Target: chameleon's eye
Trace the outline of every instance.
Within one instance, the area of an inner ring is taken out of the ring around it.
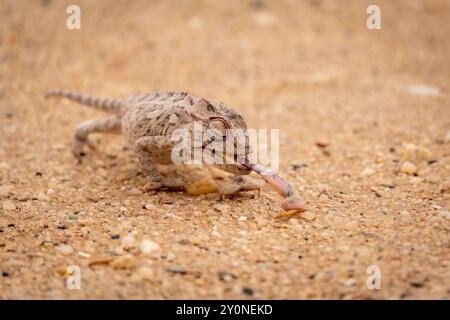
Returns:
[[[215,112],[216,111],[214,107],[210,104],[207,105],[207,110],[211,112]]]

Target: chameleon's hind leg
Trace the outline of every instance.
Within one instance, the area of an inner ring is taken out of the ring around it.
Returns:
[[[156,163],[168,163],[167,159],[161,159],[162,155],[168,154],[172,150],[173,144],[169,137],[163,136],[149,136],[138,139],[135,143],[135,149],[142,169],[147,181],[146,185],[144,187],[144,191],[156,190],[163,187],[172,188],[183,188],[184,186],[182,179],[172,178],[168,179],[163,177],[157,168]]]
[[[121,119],[115,115],[99,119],[91,120],[83,122],[78,126],[75,132],[74,140],[72,144],[71,150],[74,156],[78,158],[84,155],[83,149],[85,145],[93,149],[95,148],[95,142],[89,138],[89,134],[98,132],[105,133],[121,133]]]

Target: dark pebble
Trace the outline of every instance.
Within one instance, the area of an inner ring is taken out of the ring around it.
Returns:
[[[247,287],[243,288],[242,292],[247,295],[252,296],[254,295],[254,291],[250,288]]]
[[[423,283],[419,282],[412,282],[409,284],[413,287],[418,288],[422,288],[424,286]]]
[[[304,167],[305,167],[305,168],[309,166],[305,164],[292,164],[291,167],[292,170],[295,171],[296,171]]]
[[[36,176],[42,176],[43,174],[43,173],[38,171],[38,172],[35,173]]]
[[[113,234],[115,235],[111,235],[111,239],[116,240],[120,238],[120,235],[118,234]]]
[[[187,274],[187,270],[185,268],[181,267],[172,267],[165,269],[169,272],[183,275]]]

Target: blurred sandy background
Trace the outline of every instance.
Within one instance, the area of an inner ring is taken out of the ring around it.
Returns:
[[[368,1],[75,1],[81,7],[81,30],[66,29],[66,7],[74,1],[2,1],[0,7],[0,274],[0,298],[142,298],[151,299],[190,298],[303,298],[363,299],[380,298],[409,299],[449,297],[450,108],[449,103],[450,77],[450,1],[375,1],[381,8],[382,30],[368,30],[366,25]],[[252,128],[280,128],[281,174],[295,184],[310,208],[307,218],[277,219],[280,199],[266,186],[257,200],[249,193],[219,202],[216,196],[195,196],[163,192],[151,196],[138,192],[144,183],[135,158],[118,137],[98,135],[99,151],[89,153],[80,166],[68,150],[76,124],[102,114],[66,101],[47,101],[42,97],[46,90],[57,87],[114,97],[159,90],[183,90],[222,101],[240,111]],[[81,272],[81,290],[66,289],[67,265],[79,265]],[[381,290],[369,290],[366,285],[368,266],[379,265],[382,276]]]

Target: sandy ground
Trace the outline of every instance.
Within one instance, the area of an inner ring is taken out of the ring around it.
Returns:
[[[366,29],[367,7],[373,1],[114,1],[77,1],[82,10],[81,30],[67,30],[65,8],[74,1],[1,1],[0,16],[0,299],[42,298],[57,299],[97,298],[142,299],[204,298],[349,299],[449,299],[450,139],[450,80],[449,1],[375,1],[381,6],[382,30]],[[251,191],[222,201],[215,194],[198,196],[166,192],[150,195],[139,192],[145,183],[135,158],[119,136],[97,135],[98,151],[90,152],[79,165],[68,151],[75,127],[81,121],[101,116],[99,112],[65,101],[50,101],[43,98],[45,90],[57,87],[114,97],[159,90],[183,90],[222,101],[242,112],[250,128],[280,128],[280,174],[292,182],[310,207],[307,218],[278,219],[281,199],[266,185],[257,199]],[[70,264],[80,267],[81,289],[72,291],[65,286]],[[381,272],[381,288],[370,290],[367,285],[369,265]]]

